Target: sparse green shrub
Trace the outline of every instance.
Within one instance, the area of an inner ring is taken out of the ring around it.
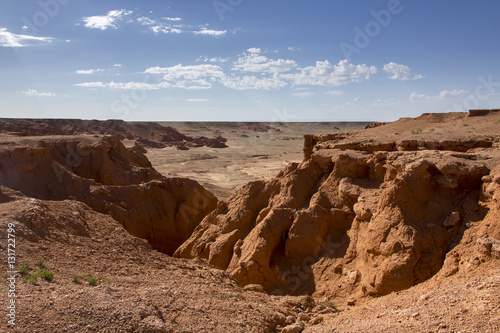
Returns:
[[[44,269],[38,273],[39,276],[45,280],[49,282],[51,282],[53,280],[55,273],[51,270],[44,268],[46,269]]]
[[[337,310],[337,307],[335,303],[331,300],[326,300],[320,303],[320,304],[325,307],[327,308],[331,308],[332,309]]]
[[[23,263],[25,264],[21,264],[18,268],[18,273],[20,273],[22,277],[23,276],[27,275],[31,269],[29,263]]]
[[[46,262],[44,258],[40,257],[37,259],[36,266],[41,269],[45,269],[46,267]]]
[[[113,287],[114,285],[111,280],[106,280],[105,282],[105,286],[109,287]]]
[[[411,131],[412,134],[421,134],[423,131],[423,129],[419,128],[416,129]]]
[[[89,275],[87,279],[88,284],[92,286],[96,286],[99,282],[99,279],[96,277],[92,275]]]
[[[24,275],[22,279],[26,282],[31,283],[29,284],[36,285],[37,283],[38,275],[35,273],[31,274],[28,274]]]
[[[81,283],[81,276],[77,274],[75,274],[72,276],[72,280],[73,282],[78,284]]]

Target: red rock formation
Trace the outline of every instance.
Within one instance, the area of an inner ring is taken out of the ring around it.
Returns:
[[[202,218],[216,207],[217,199],[196,182],[188,179],[173,178],[167,179],[156,172],[143,154],[123,146],[117,135],[100,139],[89,137],[62,137],[41,140],[21,139],[3,143],[0,147],[0,184],[21,192],[28,196],[44,199],[61,200],[72,198],[84,202],[97,211],[109,214],[121,223],[132,235],[146,239],[154,248],[171,255],[179,245],[189,237]]]
[[[472,223],[492,219],[485,205],[499,213],[497,177],[489,176],[491,170],[478,155],[459,153],[473,149],[491,149],[497,140],[491,136],[474,140],[411,141],[361,142],[349,133],[336,133],[305,137],[305,160],[299,164],[291,164],[275,178],[267,182],[249,183],[222,203],[201,222],[187,241],[179,247],[174,256],[186,258],[204,257],[215,266],[228,271],[241,285],[260,284],[267,292],[296,294],[311,293],[335,297],[382,295],[407,288],[431,278],[442,268],[448,252],[461,242],[463,236]],[[500,237],[498,222],[494,224],[495,231],[488,233]]]
[[[87,134],[102,135],[117,135],[121,138],[125,138],[131,140],[135,139],[145,147],[160,148],[182,144],[188,147],[197,147],[206,146],[212,148],[224,148],[227,140],[221,136],[217,136],[213,138],[199,137],[189,137],[168,126],[163,126],[157,123],[151,122],[126,122],[122,120],[108,120],[104,121],[92,120],[66,119],[0,119],[0,132],[14,133],[20,136],[75,135]]]

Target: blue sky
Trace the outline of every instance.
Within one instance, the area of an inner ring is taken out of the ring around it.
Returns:
[[[470,108],[500,108],[500,0],[465,1],[461,0],[383,0],[369,1],[319,0],[315,1],[207,0],[121,1],[67,0],[0,1],[0,117],[68,118],[173,121],[333,121],[360,120],[390,121],[427,112],[466,111]]]

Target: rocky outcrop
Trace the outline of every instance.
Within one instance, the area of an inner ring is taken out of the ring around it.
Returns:
[[[171,255],[179,245],[187,239],[203,217],[216,207],[217,199],[196,182],[188,179],[176,178],[166,178],[154,170],[145,156],[135,150],[125,148],[117,135],[100,139],[93,137],[62,137],[38,140],[27,139],[6,140],[0,147],[0,185],[19,191],[28,196],[41,199],[56,200],[72,199],[84,202],[98,212],[109,214],[117,220],[133,235],[147,240],[156,249]]]
[[[202,137],[192,137],[182,134],[175,129],[169,126],[163,126],[154,122],[126,122],[122,120],[108,120],[104,121],[92,120],[66,119],[0,119],[0,132],[14,133],[19,136],[74,135],[90,134],[95,135],[117,135],[122,139],[135,140],[146,147],[157,148],[164,148],[168,146],[174,146],[181,145],[186,148],[195,147],[225,148],[227,140],[219,135],[212,138]]]
[[[493,147],[494,137],[469,143],[459,142],[441,143],[418,141],[414,149],[397,149],[410,146],[397,141],[384,143],[375,142],[370,146],[351,143],[345,147],[340,146],[352,138],[350,133],[336,133],[305,137],[305,160],[300,164],[292,163],[275,178],[267,182],[249,183],[222,203],[199,224],[189,239],[173,255],[185,258],[205,258],[215,266],[225,270],[243,286],[251,284],[261,285],[265,291],[276,294],[309,294],[332,297],[358,297],[386,294],[411,287],[432,277],[442,268],[448,253],[459,243],[472,223],[490,218],[486,204],[495,206],[498,194],[495,177],[490,176],[490,167],[469,149],[476,147]],[[460,155],[456,151],[468,151]]]
[[[468,117],[474,117],[483,116],[487,115],[491,113],[496,113],[500,112],[500,109],[470,109],[469,112]]]

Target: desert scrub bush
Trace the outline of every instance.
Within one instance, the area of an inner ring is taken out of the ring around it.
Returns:
[[[40,257],[37,260],[35,265],[40,269],[45,269],[46,267],[46,262],[44,258]]]
[[[55,273],[51,270],[46,268],[42,270],[37,274],[41,277],[41,278],[49,282],[53,281],[53,280]]]
[[[74,274],[72,277],[72,282],[77,283],[77,284],[81,283],[81,276],[77,274]]]
[[[18,268],[18,273],[20,273],[22,277],[23,276],[27,275],[31,269],[29,263],[23,263],[25,264],[21,264]]]
[[[336,305],[334,301],[330,300],[326,300],[322,302],[321,301],[320,305],[324,306],[324,307],[333,309],[334,310],[338,310]]]
[[[423,129],[419,128],[416,129],[411,131],[412,134],[421,134],[423,131]]]
[[[36,285],[37,283],[38,275],[35,273],[31,274],[27,274],[22,277],[23,281],[24,281],[33,285]]]
[[[99,282],[99,279],[96,277],[92,275],[89,275],[87,278],[87,280],[88,284],[92,286],[96,286]]]
[[[114,285],[114,283],[110,280],[106,280],[105,282],[105,286],[109,287],[113,287]]]

